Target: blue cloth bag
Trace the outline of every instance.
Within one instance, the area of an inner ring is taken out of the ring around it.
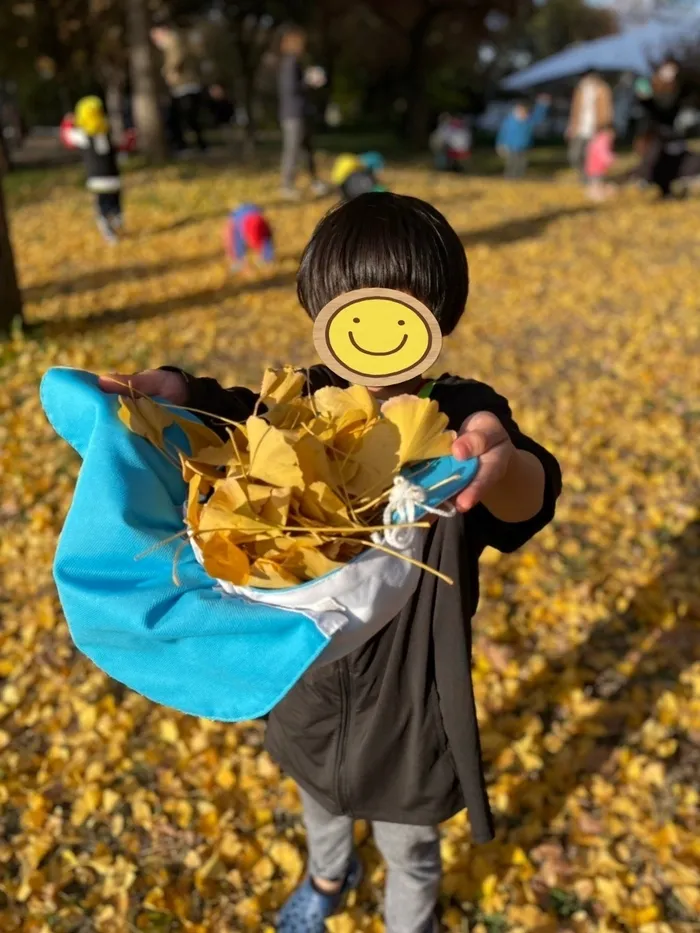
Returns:
[[[95,375],[72,369],[56,368],[47,372],[41,383],[41,403],[52,426],[83,458],[73,500],[58,542],[53,570],[59,595],[74,643],[103,671],[151,700],[189,714],[220,721],[242,721],[266,715],[329,646],[332,621],[320,626],[317,614],[272,606],[224,592],[200,565],[191,546],[181,547],[181,537],[162,545],[163,540],[182,532],[187,487],[178,470],[150,442],[127,430],[117,417],[118,399],[100,391]],[[476,461],[461,462],[445,458],[421,466],[417,481],[427,486],[453,477],[426,500],[434,506],[465,486],[476,471]],[[185,435],[173,426],[165,433],[180,449],[188,449]],[[173,581],[173,567],[177,557],[178,585]]]

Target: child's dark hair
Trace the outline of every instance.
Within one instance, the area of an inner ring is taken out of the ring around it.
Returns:
[[[297,277],[297,295],[302,306],[314,320],[328,302],[340,294],[356,289],[368,287],[392,288],[413,295],[431,310],[445,335],[453,331],[464,311],[469,291],[468,266],[464,248],[457,234],[442,214],[430,204],[417,198],[386,192],[369,192],[361,195],[332,209],[319,223],[303,253]]]

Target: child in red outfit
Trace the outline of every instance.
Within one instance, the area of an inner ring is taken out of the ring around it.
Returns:
[[[615,159],[613,148],[615,135],[612,127],[607,126],[599,130],[589,144],[587,149],[585,165],[585,172],[590,181],[588,192],[590,197],[594,200],[602,200],[612,193],[611,187],[605,183],[605,179]]]

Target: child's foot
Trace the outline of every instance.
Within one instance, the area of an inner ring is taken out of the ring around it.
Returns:
[[[298,201],[301,199],[301,195],[298,189],[291,187],[283,187],[280,192],[282,197],[286,200],[293,201]]]
[[[292,894],[280,911],[277,924],[277,933],[325,933],[326,927],[325,920],[340,909],[348,892],[358,886],[362,877],[362,865],[354,853],[344,882],[336,893],[324,893],[319,890],[308,876]]]
[[[117,243],[118,239],[108,220],[102,217],[100,217],[97,222],[97,226],[106,242],[113,244]]]

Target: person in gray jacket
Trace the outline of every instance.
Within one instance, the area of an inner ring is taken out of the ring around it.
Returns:
[[[311,138],[311,111],[307,94],[308,89],[321,87],[327,82],[323,69],[311,67],[303,71],[299,60],[306,49],[306,34],[297,27],[287,30],[282,39],[278,77],[279,115],[282,133],[281,186],[284,197],[297,200],[300,195],[294,184],[300,153],[305,152],[308,171],[312,181],[312,189],[315,194],[321,195],[327,193],[328,187],[318,178]]]

